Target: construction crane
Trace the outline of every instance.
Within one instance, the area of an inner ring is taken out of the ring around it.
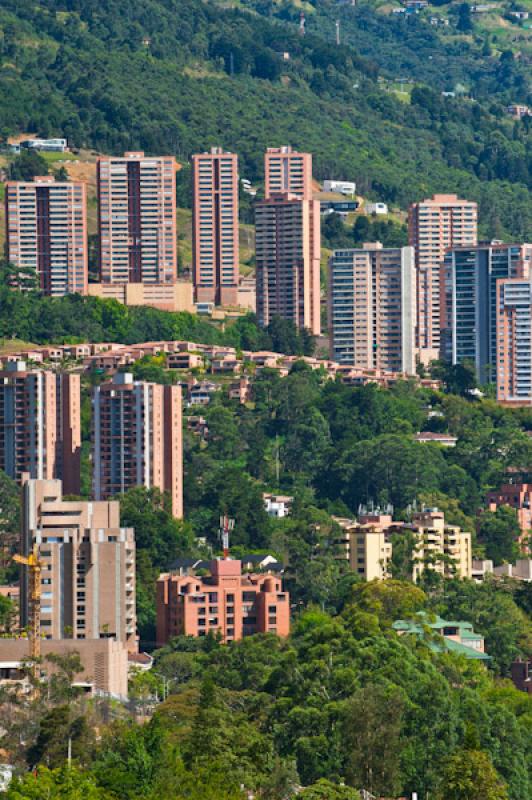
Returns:
[[[42,565],[39,559],[38,545],[34,544],[31,552],[26,556],[15,554],[12,559],[18,563],[27,566],[28,570],[29,583],[28,590],[28,633],[30,648],[30,657],[35,662],[40,656],[41,632],[40,619],[41,607],[40,609],[41,591],[41,571]]]

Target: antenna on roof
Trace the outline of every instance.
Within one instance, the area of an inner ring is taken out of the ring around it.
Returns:
[[[224,560],[228,559],[229,555],[229,534],[234,528],[235,520],[226,516],[220,516],[220,527],[219,534],[222,541],[223,552],[223,556]]]

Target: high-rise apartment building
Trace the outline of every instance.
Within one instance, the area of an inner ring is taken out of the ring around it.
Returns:
[[[100,258],[100,279],[103,284],[145,283],[166,285],[175,283],[177,276],[176,189],[176,163],[173,157],[148,157],[142,152],[126,152],[123,157],[100,157],[97,164],[97,177],[99,212]]]
[[[56,182],[52,176],[37,177],[31,182],[8,182],[5,187],[7,256],[9,261],[22,270],[27,270],[36,274],[38,288],[46,295],[58,297],[73,293],[86,294],[88,281],[88,258],[85,184],[81,182]]]
[[[339,363],[411,374],[415,374],[416,281],[414,252],[412,247],[394,248],[384,248],[378,243],[364,243],[362,249],[335,250],[329,262],[329,326],[331,359]]]
[[[299,327],[307,327],[315,336],[321,333],[320,296],[321,222],[319,201],[313,201],[312,174],[312,154],[295,152],[289,145],[277,148],[268,148],[265,157],[265,200],[256,204],[256,249],[257,263],[256,278],[257,312],[260,324],[267,326],[275,314],[291,320]]]
[[[277,148],[268,148],[265,155],[265,198],[267,199],[276,194],[289,193],[303,199],[312,199],[312,155],[308,153],[300,153],[294,150],[289,146],[284,146]]]
[[[80,459],[81,437],[80,410],[80,376],[72,373],[56,373],[44,370],[28,370],[24,361],[10,362],[5,370],[0,371],[0,468],[14,480],[21,481],[24,472],[34,479],[63,478],[66,493],[78,494],[80,490]]]
[[[518,245],[493,242],[473,247],[452,248],[447,255],[446,262],[449,274],[449,302],[450,306],[452,363],[456,364],[467,360],[475,365],[479,381],[483,383],[495,382],[497,373],[497,282],[502,279],[528,276],[532,257],[532,245]]]
[[[268,326],[275,315],[290,320],[299,328],[306,328],[316,335],[321,333],[320,306],[320,262],[318,242],[320,234],[319,200],[301,199],[293,194],[277,194],[257,203],[255,209],[256,235],[256,277],[257,313],[260,326]]]
[[[220,148],[212,148],[210,152],[192,156],[193,179],[193,272],[197,302],[211,302],[217,305],[236,305],[238,301],[239,263],[238,175],[238,158],[236,154],[225,152]]]
[[[420,360],[424,363],[440,357],[440,331],[448,326],[448,319],[446,307],[445,279],[443,264],[446,250],[451,247],[465,246],[472,247],[477,244],[477,203],[459,199],[455,194],[442,194],[410,205],[409,213],[409,244],[415,248],[417,275],[417,342]]]
[[[120,528],[119,502],[67,501],[63,499],[61,480],[33,480],[29,479],[23,485],[23,502],[21,551],[24,556],[37,544],[41,570],[41,630],[45,638],[54,640],[114,638],[136,651],[135,544],[133,528]],[[28,582],[27,567],[21,567],[21,626],[26,626],[28,621]]]
[[[182,452],[182,415],[180,387],[137,381],[128,373],[117,373],[112,381],[95,388],[93,398],[93,420],[92,443],[93,465],[93,489],[95,500],[105,500],[122,493],[135,486],[159,489],[170,494],[173,515],[179,519],[183,515]]]
[[[497,399],[501,402],[530,405],[532,401],[532,280],[528,277],[503,280],[497,281],[496,342],[496,377]]]
[[[173,637],[183,634],[198,637],[211,633],[220,634],[224,643],[257,633],[274,633],[280,636],[289,635],[290,613],[289,593],[283,591],[281,579],[274,574],[243,574],[240,560],[218,559],[210,563],[210,576],[161,574],[157,582],[157,644],[162,646]]]

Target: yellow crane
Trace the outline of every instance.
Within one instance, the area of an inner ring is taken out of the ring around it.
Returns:
[[[41,636],[40,623],[41,575],[41,571],[42,565],[39,559],[38,545],[34,544],[32,551],[26,556],[15,554],[12,559],[18,563],[27,566],[29,583],[28,588],[28,633],[30,648],[30,656],[34,661],[40,657],[40,651]]]

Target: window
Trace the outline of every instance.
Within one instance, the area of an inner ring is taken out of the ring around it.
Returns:
[[[256,598],[256,593],[254,592],[243,592],[242,599],[244,603],[248,602],[254,602]]]
[[[234,603],[234,594],[232,593],[230,593],[226,595],[227,604],[228,603]]]
[[[271,613],[275,614],[276,612],[276,605],[269,605],[268,608],[268,612]]]
[[[218,600],[218,593],[216,592],[210,592],[212,593],[208,593],[208,597],[209,603],[216,603]]]

